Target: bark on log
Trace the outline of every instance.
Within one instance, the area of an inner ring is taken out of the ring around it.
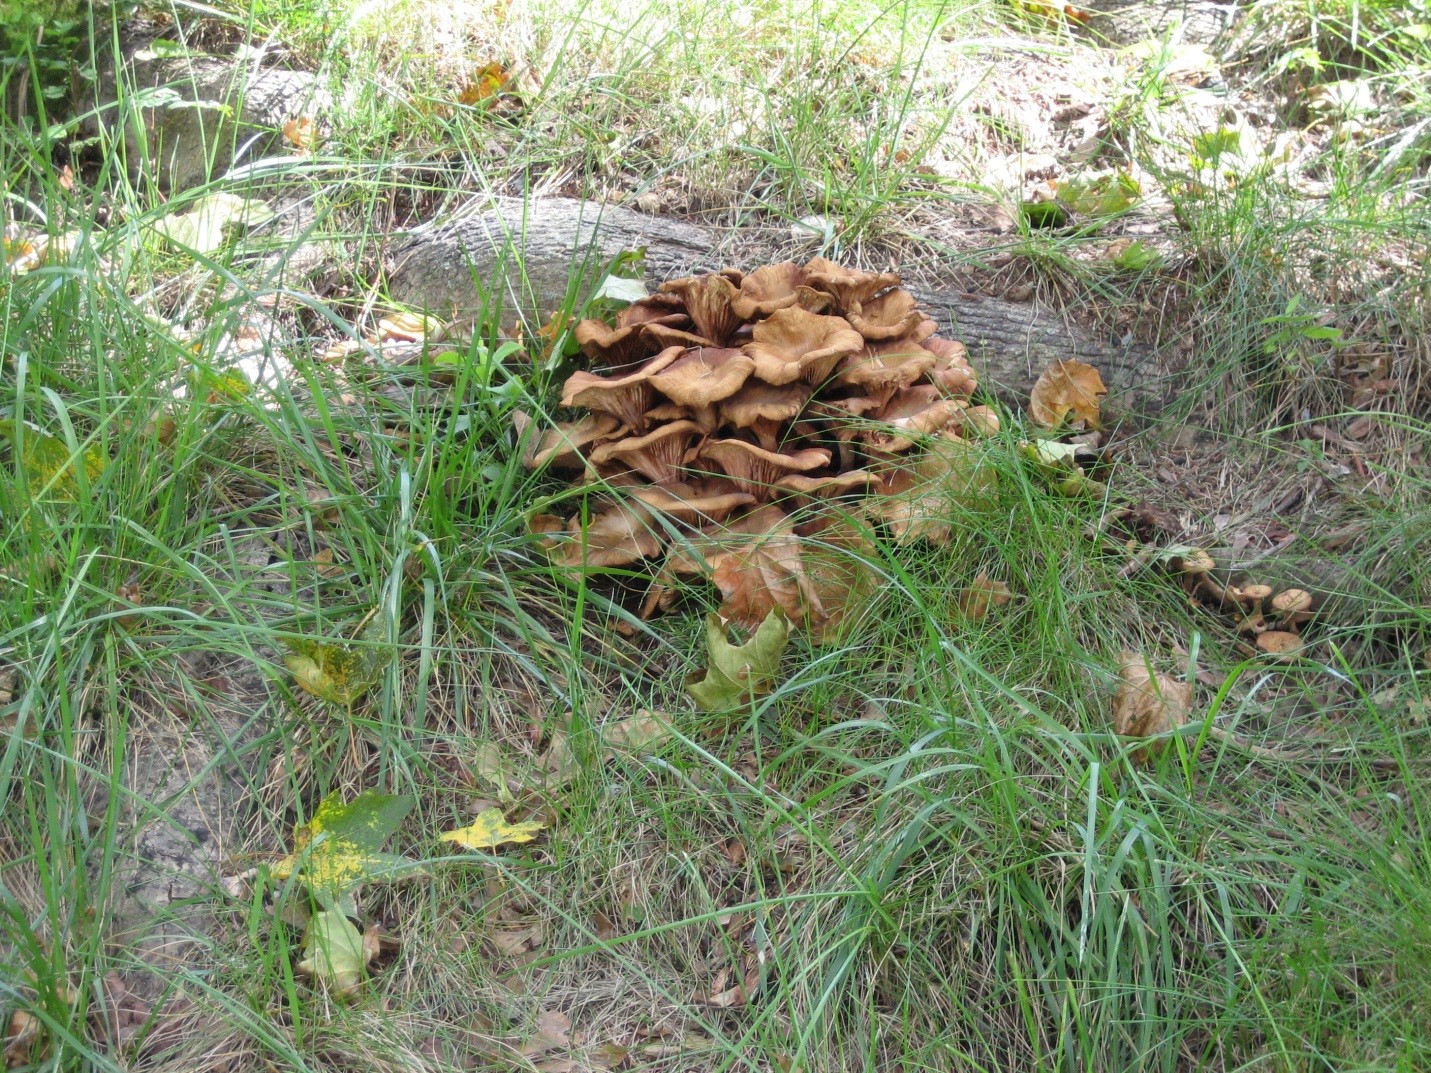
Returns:
[[[166,191],[176,192],[197,186],[266,155],[276,145],[284,122],[303,116],[318,119],[331,108],[331,99],[310,73],[262,65],[261,53],[242,60],[229,56],[171,55],[155,44],[177,45],[163,36],[170,29],[141,17],[125,25],[116,51],[102,56],[91,99],[82,104],[84,134],[96,137],[103,127],[112,144],[123,144],[125,163],[133,179],[148,171]],[[137,106],[146,138],[140,138],[127,110]]]
[[[718,268],[726,263],[721,251],[729,237],[710,228],[573,199],[522,200],[499,198],[483,209],[414,230],[397,252],[389,285],[398,301],[446,316],[470,316],[495,303],[536,315],[559,307],[571,287],[584,295],[606,264],[622,252],[644,248],[650,283]],[[1093,334],[1036,302],[1015,303],[972,294],[955,285],[914,286],[910,288],[946,331],[964,342],[987,390],[1022,403],[1040,371],[1053,359],[1077,358],[1098,367],[1117,406],[1156,409],[1166,395],[1150,350]]]

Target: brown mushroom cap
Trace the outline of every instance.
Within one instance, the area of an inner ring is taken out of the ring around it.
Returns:
[[[1199,548],[1194,548],[1173,557],[1171,563],[1176,570],[1184,575],[1193,576],[1205,575],[1216,567],[1215,561],[1209,553]]]
[[[796,472],[806,472],[829,464],[831,456],[829,451],[819,448],[807,448],[792,452],[769,451],[738,439],[720,439],[706,441],[695,454],[697,458],[715,463],[742,489],[762,501],[771,499],[777,480]]]
[[[963,436],[971,432],[978,436],[987,438],[998,434],[1001,424],[998,415],[988,406],[970,406],[962,400],[955,400],[960,408],[951,424]]]
[[[628,305],[616,314],[616,327],[621,328],[653,323],[680,327],[689,320],[680,296],[675,294],[658,293]]]
[[[737,286],[739,279],[734,281],[724,273],[683,278],[662,284],[661,292],[678,294],[682,299],[687,313],[695,325],[697,334],[715,345],[724,344],[734,333],[743,320],[732,307],[732,303],[738,295]]]
[[[922,341],[924,348],[935,355],[936,361],[927,378],[950,395],[968,397],[977,387],[977,378],[967,360],[967,350],[962,342],[931,336]]]
[[[778,386],[800,380],[816,385],[825,381],[842,359],[857,352],[864,343],[863,339],[843,318],[819,315],[798,307],[776,311],[753,327],[753,341],[743,348],[755,360],[755,376],[769,384]]]
[[[1303,644],[1301,637],[1297,634],[1292,632],[1275,630],[1266,630],[1258,635],[1256,643],[1258,648],[1267,653],[1278,657],[1289,658],[1296,655],[1301,649]]]
[[[884,481],[880,475],[869,470],[861,468],[827,476],[812,477],[801,474],[793,474],[780,478],[776,483],[776,488],[809,497],[829,498],[852,492],[868,492],[872,487],[879,488]]]
[[[699,347],[715,347],[719,345],[715,341],[680,327],[653,322],[643,326],[643,330],[646,336],[662,348],[677,347],[684,349]]]
[[[699,424],[688,420],[667,423],[642,436],[600,444],[591,454],[591,460],[599,465],[613,462],[625,464],[656,484],[672,483],[681,480],[681,465],[692,442],[705,433]]]
[[[578,515],[569,522],[567,528],[572,537],[560,550],[559,560],[568,567],[609,568],[625,566],[660,554],[662,544],[652,525],[652,514],[644,505],[632,502],[618,504],[592,518],[584,528]]]
[[[747,321],[765,317],[781,309],[795,305],[798,299],[797,290],[805,285],[805,273],[801,265],[787,261],[761,267],[745,276],[740,283],[740,294],[732,303],[737,316]]]
[[[589,358],[606,366],[617,367],[627,366],[642,360],[656,352],[660,344],[647,336],[642,325],[617,328],[610,327],[600,320],[588,319],[579,323],[575,330],[575,337],[584,352]]]
[[[1272,595],[1273,591],[1272,586],[1257,583],[1242,586],[1237,590],[1243,600],[1257,602],[1263,600]]]
[[[644,431],[647,425],[646,413],[652,403],[653,391],[649,377],[674,362],[682,352],[680,348],[667,348],[641,368],[623,376],[611,378],[584,371],[574,373],[563,387],[561,405],[583,407],[612,415],[639,432]]]
[[[935,323],[918,310],[914,297],[909,291],[899,288],[850,307],[845,314],[847,321],[868,341],[886,341],[906,337],[919,330],[927,323],[929,327],[926,338],[936,329]]]
[[[698,347],[687,351],[659,372],[652,375],[650,381],[653,387],[672,401],[697,410],[708,409],[716,403],[729,398],[741,389],[754,368],[754,361],[740,349]]]
[[[594,443],[599,443],[621,435],[623,427],[619,419],[607,413],[592,413],[575,422],[557,424],[529,444],[523,456],[523,464],[530,469],[537,469],[548,465],[557,470],[583,469],[587,461],[581,453],[582,449]]]
[[[721,521],[735,509],[755,503],[755,497],[748,492],[740,491],[729,480],[709,479],[695,483],[676,482],[671,484],[634,487],[625,491],[624,496],[639,501],[648,508],[684,523],[695,525]]]
[[[1294,588],[1285,590],[1273,598],[1272,607],[1276,612],[1287,617],[1291,620],[1300,621],[1308,617],[1313,605],[1313,598],[1309,593],[1303,590]]]
[[[960,411],[959,400],[944,399],[933,385],[920,385],[898,391],[872,418],[879,423],[860,429],[859,438],[876,457],[900,454],[910,449],[921,437],[930,435],[944,428],[956,419]]]
[[[903,339],[889,342],[867,342],[860,351],[845,358],[838,376],[839,381],[860,387],[872,395],[883,395],[887,400],[897,389],[909,387],[936,365],[936,356],[921,345]]]
[[[831,294],[841,309],[848,310],[869,301],[878,292],[899,285],[901,281],[898,275],[891,273],[881,273],[877,274],[847,269],[822,257],[816,257],[807,262],[805,269],[808,284],[815,289]]]
[[[811,391],[807,384],[797,383],[776,386],[752,379],[738,392],[722,403],[719,409],[721,421],[737,428],[754,430],[763,447],[768,450],[777,449],[779,425],[798,416],[809,400]]]

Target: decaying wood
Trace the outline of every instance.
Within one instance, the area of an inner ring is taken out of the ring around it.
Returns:
[[[416,229],[396,253],[390,285],[397,300],[447,316],[473,315],[492,302],[540,315],[559,307],[571,286],[583,293],[611,260],[624,251],[643,250],[649,283],[723,267],[730,236],[710,228],[585,201],[555,198],[531,201],[500,198],[459,217]],[[943,329],[966,344],[984,386],[1022,403],[1040,371],[1052,360],[1076,357],[1099,368],[1115,406],[1152,408],[1170,393],[1148,349],[1097,336],[1037,302],[1016,303],[970,294],[954,285],[910,287]]]
[[[241,60],[231,56],[171,55],[161,46],[176,44],[163,38],[172,28],[138,16],[124,26],[117,50],[102,55],[90,99],[82,103],[83,131],[88,137],[105,133],[108,144],[123,145],[124,161],[132,177],[148,172],[170,193],[190,189],[264,156],[278,144],[284,122],[301,117],[320,118],[331,106],[331,100],[311,73],[273,66],[257,51]],[[139,103],[144,138],[125,107]]]

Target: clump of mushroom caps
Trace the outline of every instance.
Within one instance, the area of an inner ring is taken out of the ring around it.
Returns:
[[[850,521],[857,514],[885,527],[897,541],[949,539],[949,499],[973,494],[984,482],[968,440],[997,431],[997,416],[969,400],[977,385],[962,344],[940,335],[895,274],[853,271],[819,257],[803,265],[785,261],[744,273],[733,269],[671,281],[619,313],[613,325],[590,319],[576,326],[576,337],[593,367],[566,380],[560,403],[588,413],[528,438],[525,464],[576,473],[578,483],[602,488],[597,500],[569,519],[539,515],[533,527],[547,535],[556,561],[575,568],[650,571],[656,581],[643,610],[648,614],[671,604],[677,576],[709,577],[721,588],[724,616],[754,626],[776,605],[818,637],[829,633],[869,579],[857,564],[866,528]]]
[[[1271,585],[1250,581],[1240,584],[1218,580],[1216,562],[1208,552],[1194,548],[1172,558],[1171,565],[1180,576],[1189,594],[1198,602],[1231,616],[1239,633],[1249,637],[1260,651],[1277,658],[1293,658],[1304,647],[1301,635],[1302,626],[1314,617],[1318,600],[1309,591],[1293,587],[1277,590]]]

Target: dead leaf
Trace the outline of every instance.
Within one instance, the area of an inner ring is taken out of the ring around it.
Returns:
[[[730,972],[724,972],[719,975],[711,994],[695,1001],[714,1007],[724,1009],[734,1008],[746,1005],[749,1000],[758,991],[760,974],[758,966],[749,970],[743,978],[730,987],[724,987],[724,982],[729,978]]]
[[[1067,419],[1070,427],[1077,429],[1097,427],[1099,421],[1101,398],[1108,392],[1096,368],[1076,360],[1053,362],[1042,373],[1031,392],[1029,410],[1030,418],[1037,424],[1046,428],[1058,427]]]
[[[992,607],[1007,605],[1011,598],[1011,593],[1007,585],[1000,581],[990,578],[986,572],[981,572],[960,595],[958,605],[960,615],[967,621],[978,622],[985,618]]]
[[[747,703],[752,696],[759,696],[772,691],[779,669],[780,659],[789,641],[790,625],[782,611],[773,608],[745,645],[733,645],[727,640],[725,628],[716,614],[707,617],[707,638],[708,660],[705,678],[688,686],[687,690],[702,709],[709,711],[726,711]]]
[[[41,1038],[42,1021],[23,1009],[17,1009],[12,1013],[7,1027],[3,1051],[6,1069],[29,1065],[35,1046]]]
[[[308,153],[316,146],[316,133],[314,119],[304,116],[286,120],[282,127],[283,138],[301,153]]]
[[[499,95],[511,80],[511,75],[507,68],[499,63],[489,63],[478,68],[470,80],[458,94],[458,103],[467,106],[475,105]]]
[[[1120,736],[1145,738],[1164,734],[1188,723],[1193,699],[1192,685],[1162,673],[1152,671],[1146,657],[1139,653],[1124,652],[1121,657],[1120,683],[1113,700],[1113,731]],[[1135,761],[1148,762],[1150,748],[1145,746],[1133,750],[1130,754]]]
[[[370,943],[366,935],[358,931],[342,910],[324,910],[310,917],[305,939],[306,958],[295,966],[298,970],[339,994],[351,992],[362,982],[368,963],[376,952],[376,943]]]
[[[614,749],[629,752],[647,751],[653,746],[669,738],[672,732],[668,716],[645,709],[639,709],[634,715],[607,726],[603,736],[609,751]]]
[[[507,775],[510,767],[497,743],[487,741],[478,743],[474,751],[469,767],[478,782],[496,788],[499,802],[505,805],[510,805],[516,800]]]

